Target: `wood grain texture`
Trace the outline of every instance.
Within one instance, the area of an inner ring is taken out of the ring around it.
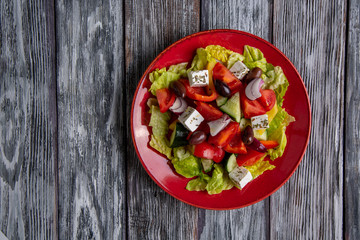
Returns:
[[[157,0],[153,1],[127,0],[125,3],[125,21],[126,77],[126,90],[123,94],[127,96],[127,125],[129,128],[127,134],[128,147],[126,157],[127,161],[128,177],[127,181],[128,189],[128,239],[191,239],[196,237],[197,233],[197,219],[198,209],[181,202],[170,196],[159,187],[155,183],[147,174],[140,163],[133,147],[130,130],[130,115],[132,99],[137,85],[143,73],[154,58],[169,45],[187,35],[199,31],[199,12],[200,8],[199,1],[188,0],[184,1],[173,1]]]
[[[360,79],[359,81],[360,72],[360,2],[351,0],[349,4],[348,29],[348,33],[346,65],[346,74],[347,78],[345,84],[346,88],[345,103],[345,180],[344,204],[345,234],[345,239],[360,239],[360,150],[359,152],[360,144]]]
[[[1,0],[0,5],[0,141],[0,231],[9,239],[49,239],[56,238],[56,206],[54,195],[56,195],[56,173],[53,168],[57,160],[56,151],[57,147],[56,136],[56,93],[55,70],[55,37],[52,1],[41,1]]]
[[[59,167],[59,219],[60,239],[125,239],[126,227],[125,194],[125,154],[127,143],[122,140],[126,130],[124,124],[125,112],[123,111],[125,95],[120,92],[124,89],[123,52],[123,5],[121,1],[110,1],[58,1],[56,5],[57,26],[56,24],[58,57],[58,67],[57,71],[58,91]]]
[[[278,191],[271,198],[271,235],[271,239],[342,239],[343,235],[343,122],[345,50],[346,12],[346,2],[341,0],[323,1],[291,1],[275,0],[274,5],[274,18],[273,43],[289,57],[299,71],[307,88],[312,108],[312,125],[310,141],[305,157],[292,178]]]
[[[252,33],[270,41],[272,34],[272,5],[271,1],[264,0],[250,1],[235,1],[231,0],[221,1],[213,1],[202,1],[201,12],[201,30],[224,28],[236,29]],[[269,217],[268,210],[269,212],[268,198],[254,205],[241,209],[226,211],[214,211],[200,210],[199,224],[203,222],[203,230],[198,239],[266,239],[269,232]]]

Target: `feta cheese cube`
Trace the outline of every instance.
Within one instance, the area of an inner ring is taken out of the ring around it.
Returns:
[[[270,128],[269,127],[268,115],[266,114],[263,115],[260,115],[252,117],[251,120],[252,127],[254,130]]]
[[[189,83],[190,83],[190,87],[201,87],[209,85],[209,75],[208,70],[200,70],[196,71],[191,71],[188,73]]]
[[[239,187],[240,188],[244,188],[246,184],[250,182],[253,178],[251,174],[246,168],[241,166],[237,166],[229,173],[229,177],[235,185]]]
[[[247,66],[240,61],[236,61],[238,62],[235,62],[233,66],[229,69],[237,78],[241,80],[250,70],[246,67]]]
[[[191,107],[187,107],[187,109],[180,115],[178,119],[188,130],[192,132],[195,131],[204,119],[202,115],[195,109]]]

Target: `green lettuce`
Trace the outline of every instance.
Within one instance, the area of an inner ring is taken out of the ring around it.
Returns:
[[[244,54],[243,52],[244,58],[244,64],[250,69],[257,67],[261,68],[263,72],[267,72],[267,64],[268,66],[266,59],[265,59],[263,54],[259,49],[245,45],[244,48]]]
[[[209,61],[211,60],[211,57],[207,51],[203,48],[199,48],[196,50],[196,54],[194,58],[193,59],[191,66],[188,70],[188,72],[192,71],[201,70],[205,69],[208,62]]]
[[[254,179],[262,174],[267,170],[271,170],[275,168],[276,167],[268,162],[270,161],[264,161],[264,158],[267,156],[265,155],[262,159],[258,161],[254,164],[250,166],[247,166],[244,168],[248,169],[251,174],[253,178]]]
[[[269,155],[271,160],[273,160],[283,155],[287,142],[286,133],[285,135],[286,128],[291,122],[295,121],[295,118],[288,114],[283,108],[279,108],[278,112],[274,118],[271,122],[267,131],[268,136],[268,140],[273,140],[278,142],[279,144],[280,145],[273,149],[269,149],[268,152]]]
[[[224,190],[228,190],[230,189],[234,186],[232,182],[228,176],[227,172],[226,172],[221,164],[214,164],[214,168],[211,179],[209,181],[206,187],[206,189],[210,195],[214,194],[218,194],[222,192]]]
[[[166,137],[166,135],[168,132],[168,122],[170,119],[170,115],[168,112],[162,113],[160,112],[159,107],[152,105],[150,110],[151,114],[151,116],[149,126],[152,127],[152,133],[150,143],[149,143],[151,147],[152,147],[169,158],[171,158],[171,148],[169,147],[169,143]]]
[[[234,52],[223,47],[219,45],[208,45],[205,49],[206,52],[212,57],[224,63],[227,63],[230,56],[230,55],[234,53]]]
[[[188,157],[181,159],[174,157],[171,161],[177,173],[187,178],[191,178],[200,175],[202,168],[200,159],[192,155],[189,155]]]
[[[284,96],[286,92],[289,85],[289,83],[281,67],[279,66],[275,66],[277,67],[267,68],[270,69],[266,73],[262,74],[262,79],[263,77],[264,83],[263,88],[268,89],[273,89],[276,94],[277,100],[277,104],[281,107],[284,99]],[[273,65],[269,64],[267,64],[271,66]]]
[[[238,53],[235,52],[231,54],[228,59],[227,64],[227,68],[229,69],[233,66],[235,62],[240,61],[242,62],[244,60],[244,56]]]
[[[151,135],[150,146],[158,151],[163,154],[167,156],[167,158],[171,158],[171,153],[172,149],[169,147],[169,143],[165,136],[158,136]]]
[[[202,191],[206,190],[207,183],[208,183],[211,178],[206,174],[201,173],[199,177],[189,181],[186,187],[187,190],[192,191]]]
[[[170,67],[167,71],[166,68],[158,69],[155,70],[149,74],[149,78],[152,83],[151,87],[150,88],[151,93],[156,96],[156,90],[164,88],[168,88],[171,82],[178,80],[181,77],[186,77],[186,69],[187,63],[181,63],[179,64],[170,66]]]

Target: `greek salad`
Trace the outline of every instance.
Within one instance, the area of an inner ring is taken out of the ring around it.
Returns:
[[[254,179],[266,171],[274,169],[273,161],[283,155],[287,142],[285,131],[287,126],[295,120],[282,106],[285,94],[289,84],[280,66],[275,66],[267,62],[263,54],[259,49],[245,45],[242,54],[230,50],[218,45],[210,45],[204,48],[198,48],[190,66],[186,62],[155,70],[148,75],[151,85],[149,90],[152,96],[147,100],[148,111],[150,115],[149,126],[151,130],[149,145],[154,149],[168,158],[176,172],[186,178],[190,178],[186,186],[188,191],[205,191],[209,194],[217,194],[235,187],[241,189]]]

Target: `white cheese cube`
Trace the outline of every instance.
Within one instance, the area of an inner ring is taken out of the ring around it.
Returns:
[[[246,168],[241,166],[237,166],[229,173],[229,177],[235,185],[239,187],[240,188],[244,188],[246,184],[250,182],[253,178],[251,174]]]
[[[233,66],[229,69],[237,78],[241,80],[249,71],[250,70],[246,67],[247,66],[240,61],[236,61],[238,62],[235,62]]]
[[[269,126],[268,115],[266,114],[262,115],[255,116],[251,118],[251,122],[253,130],[264,129],[269,128]]]
[[[195,131],[204,119],[202,115],[195,109],[191,107],[187,107],[187,109],[180,115],[178,119],[188,130],[192,132]]]
[[[200,70],[196,71],[191,71],[188,73],[189,83],[190,83],[190,87],[201,87],[209,85],[209,75],[208,70]]]

